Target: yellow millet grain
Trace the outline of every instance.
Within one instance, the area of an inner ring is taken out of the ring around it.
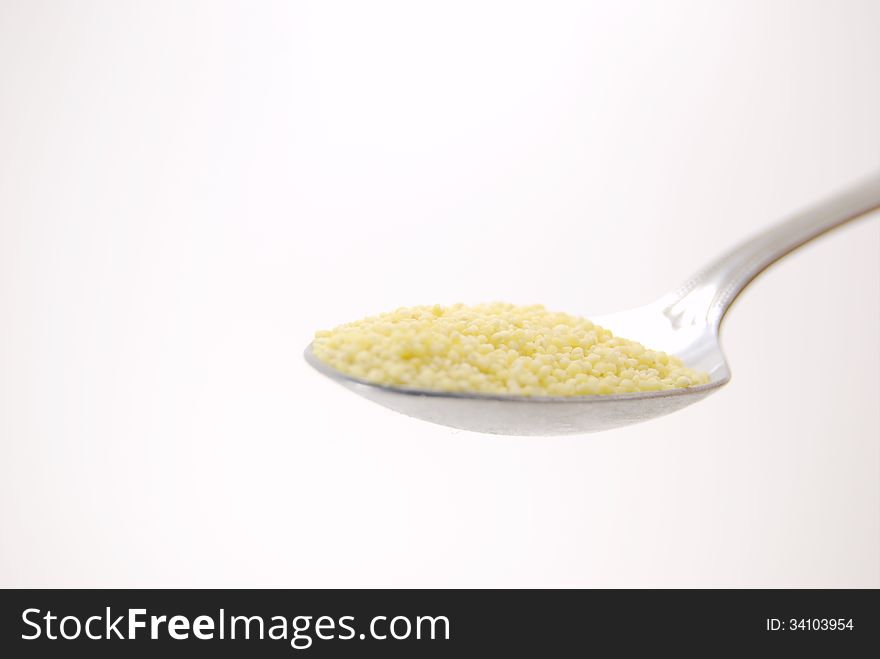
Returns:
[[[617,337],[586,319],[547,310],[542,305],[522,306],[500,303],[468,305],[410,307],[348,323],[329,331],[317,331],[312,350],[319,359],[341,372],[360,379],[384,385],[433,390],[531,396],[575,396],[654,391],[696,386],[708,383],[708,375],[685,367],[679,358],[644,348],[640,343]]]

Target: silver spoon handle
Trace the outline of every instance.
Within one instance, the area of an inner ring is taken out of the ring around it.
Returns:
[[[679,327],[707,322],[713,329],[717,330],[726,312],[734,300],[751,281],[770,265],[800,246],[826,232],[860,216],[880,208],[880,176],[856,185],[813,207],[777,224],[737,246],[701,270],[678,289],[662,299],[665,314]]]

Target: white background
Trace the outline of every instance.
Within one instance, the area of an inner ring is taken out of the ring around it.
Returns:
[[[747,290],[726,320],[723,337],[734,380],[695,408],[637,427],[571,438],[509,438],[458,432],[399,416],[360,399],[310,370],[301,355],[314,330],[402,305],[503,300],[587,314],[635,306],[661,295],[732,243],[880,168],[880,4],[871,1],[631,2],[40,2],[0,1],[0,586],[880,586],[880,258],[880,223],[875,216],[835,232],[774,267]]]

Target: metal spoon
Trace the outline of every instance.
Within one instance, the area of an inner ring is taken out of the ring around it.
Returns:
[[[459,393],[401,388],[374,384],[351,377],[332,368],[317,358],[308,345],[304,357],[314,368],[351,390],[383,406],[410,416],[451,427],[486,433],[513,435],[558,435],[594,432],[641,422],[676,411],[701,400],[730,381],[730,371],[719,343],[719,328],[726,311],[742,290],[767,267],[803,244],[842,224],[880,208],[880,178],[863,182],[814,207],[774,226],[737,246],[687,280],[685,284],[651,304],[625,311],[590,318],[597,324],[651,348],[677,355],[690,367],[710,373],[710,383],[701,386],[655,392],[567,397],[532,397]]]

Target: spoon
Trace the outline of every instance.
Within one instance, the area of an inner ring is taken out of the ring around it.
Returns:
[[[316,357],[309,344],[304,357],[317,370],[365,398],[403,414],[450,427],[486,433],[512,435],[564,435],[600,431],[641,422],[670,413],[700,401],[730,382],[730,370],[719,343],[720,324],[732,302],[757,275],[799,246],[844,223],[880,208],[880,177],[849,188],[821,204],[777,224],[737,246],[695,274],[680,287],[652,303],[637,308],[590,318],[594,323],[644,345],[680,357],[688,367],[708,373],[711,379],[706,385],[652,392],[564,397],[532,397],[410,389],[370,383],[339,372]]]

